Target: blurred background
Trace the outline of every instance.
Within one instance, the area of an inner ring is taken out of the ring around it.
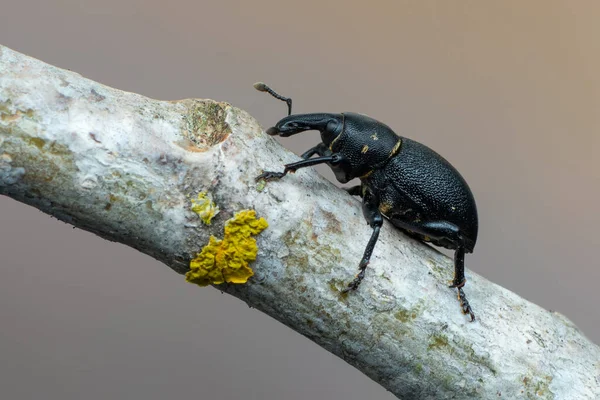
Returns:
[[[480,235],[475,253],[466,258],[468,268],[542,306],[569,316],[596,344],[600,342],[598,235],[600,188],[600,35],[600,3],[544,0],[488,2],[470,1],[286,1],[78,0],[23,0],[2,3],[0,14],[0,44],[113,87],[165,100],[199,97],[227,101],[250,112],[267,128],[286,114],[285,105],[251,88],[260,79],[294,101],[294,113],[356,111],[384,121],[400,134],[428,144],[455,165],[469,183],[479,205]],[[5,197],[0,197],[0,397],[7,399],[161,399],[165,398],[383,400],[393,397],[356,370],[293,331],[218,290],[193,286],[162,264],[125,246],[105,241]],[[282,144],[299,154],[318,141],[317,132],[286,139]],[[326,168],[319,171],[332,178]]]

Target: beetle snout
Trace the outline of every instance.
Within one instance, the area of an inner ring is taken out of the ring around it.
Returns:
[[[277,124],[277,125],[267,130],[266,133],[272,136],[277,135],[284,137],[289,136],[304,130],[301,126],[295,122],[286,122],[282,124]]]
[[[278,135],[284,137],[301,131],[302,129],[295,123],[286,123],[282,124],[278,124],[275,126],[267,129],[266,133],[269,135],[274,136]]]
[[[266,131],[267,135],[274,136],[279,134],[279,129],[276,127],[272,127],[268,129]]]

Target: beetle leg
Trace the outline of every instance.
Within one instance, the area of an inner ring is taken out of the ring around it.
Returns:
[[[445,221],[430,221],[414,225],[407,223],[407,229],[430,239],[428,241],[433,239],[451,244],[451,248],[455,249],[454,260],[454,265],[455,269],[452,284],[448,287],[453,288],[462,288],[466,282],[464,271],[465,241],[458,227],[452,223]]]
[[[458,289],[458,298],[460,302],[463,313],[470,315],[471,321],[475,321],[475,316],[462,288],[466,282],[464,271],[465,240],[457,226],[451,223],[444,221],[432,221],[421,223],[412,223],[392,218],[392,223],[396,226],[414,233],[416,233],[422,237],[426,237],[440,241],[444,241],[456,249],[454,256],[454,279],[449,287]]]
[[[462,288],[458,288],[458,299],[459,299],[463,314],[469,314],[472,322],[475,320],[475,314],[474,314],[470,305]]]
[[[350,291],[358,288],[364,277],[366,268],[368,264],[378,238],[381,227],[383,223],[383,219],[382,215],[378,209],[378,199],[370,192],[366,192],[363,202],[363,213],[367,222],[373,229],[370,240],[367,245],[362,258],[359,264],[359,272],[354,279],[342,293],[346,293]]]
[[[320,156],[331,156],[332,154],[331,150],[329,150],[325,144],[321,143],[319,143],[319,144],[310,149],[303,153],[300,157],[303,159],[308,159],[314,155],[316,154]]]
[[[471,322],[475,320],[475,316],[470,305],[462,288],[466,284],[466,279],[464,275],[464,261],[465,249],[463,244],[456,249],[454,257],[455,275],[452,284],[448,287],[453,288],[457,288],[458,292],[458,298],[460,302],[462,310],[464,314],[469,314],[471,318]]]
[[[262,179],[267,181],[281,178],[289,172],[294,172],[299,169],[316,165],[324,163],[329,163],[332,165],[336,165],[342,161],[342,156],[336,153],[329,156],[325,156],[316,158],[302,160],[291,164],[286,164],[283,172],[279,172],[265,171],[260,175],[255,178],[256,182]]]
[[[361,185],[357,185],[348,188],[344,188],[344,190],[348,192],[349,195],[356,196],[362,197],[362,187]]]
[[[453,284],[448,287],[453,288],[461,288],[466,284],[466,279],[464,273],[464,262],[465,250],[464,246],[460,245],[455,251],[454,258],[455,274],[452,283]]]

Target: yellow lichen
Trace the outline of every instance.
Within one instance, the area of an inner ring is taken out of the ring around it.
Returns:
[[[206,225],[210,225],[213,217],[218,214],[219,210],[218,206],[208,197],[206,192],[199,192],[197,199],[192,199],[192,211],[194,211]]]
[[[250,236],[258,234],[268,227],[268,222],[263,218],[257,219],[255,210],[242,210],[226,223],[224,229],[225,233],[222,241],[211,235],[209,242],[195,258],[191,260],[190,265],[191,270],[186,274],[186,281],[203,286],[214,284],[221,284],[225,282],[238,284],[245,283],[254,274],[248,263],[255,260],[258,250],[255,239]]]

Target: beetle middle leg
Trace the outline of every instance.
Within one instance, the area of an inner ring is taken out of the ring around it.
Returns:
[[[315,154],[322,156],[328,156],[332,154],[332,152],[325,144],[321,143],[308,150],[301,155],[301,158],[305,159],[309,159],[311,157]],[[362,198],[363,196],[362,189],[362,185],[357,185],[343,189],[353,196],[358,196]]]
[[[368,223],[373,229],[370,240],[367,245],[362,258],[359,264],[359,272],[354,279],[342,293],[346,293],[352,290],[356,290],[364,278],[365,272],[379,235],[380,229],[383,223],[383,218],[378,208],[379,204],[378,198],[368,191],[367,191],[363,199],[363,214]]]
[[[360,185],[349,187],[344,189],[347,193],[353,196],[356,196],[363,197],[362,188],[362,186]]]

